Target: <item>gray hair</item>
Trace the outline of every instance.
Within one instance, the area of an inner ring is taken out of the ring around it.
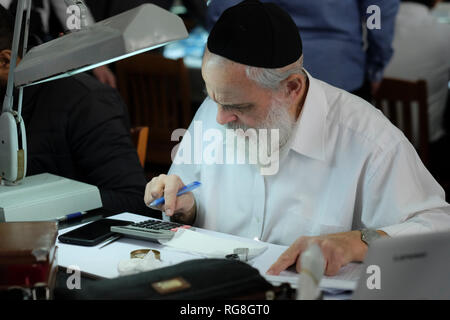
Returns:
[[[293,74],[299,74],[306,78],[307,76],[303,68],[303,54],[299,59],[293,63],[287,66],[280,68],[265,68],[249,66],[245,66],[245,70],[247,78],[253,81],[263,88],[274,90],[278,90],[280,87],[282,81],[283,81]],[[224,57],[214,54],[210,52],[206,48],[205,53],[208,57],[208,63],[215,63],[224,64],[227,62],[232,62],[232,61]]]
[[[307,76],[303,69],[303,54],[297,61],[285,67],[279,68],[263,68],[250,66],[246,66],[245,70],[246,74],[249,79],[254,81],[260,86],[267,89],[275,90],[279,89],[282,81],[283,81],[293,74],[299,74],[305,77]]]

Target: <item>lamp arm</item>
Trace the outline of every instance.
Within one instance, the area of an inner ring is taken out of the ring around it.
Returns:
[[[23,93],[23,88],[19,87],[18,108],[17,112],[13,110],[14,102],[15,71],[17,62],[22,25],[23,9],[27,6],[26,22],[24,32],[22,57],[27,51],[31,5],[31,0],[18,0],[14,30],[11,59],[6,92],[3,103],[2,113],[0,116],[0,138],[1,142],[0,149],[0,177],[2,177],[2,183],[11,184],[17,184],[25,177],[27,164],[26,140],[25,127],[21,116]]]
[[[23,43],[22,57],[24,57],[27,51],[28,47],[28,43],[29,31],[30,24],[31,4],[31,0],[26,0],[27,11],[26,18]],[[23,93],[23,89],[22,85],[19,89],[18,102],[17,106],[18,121],[22,121],[21,116],[22,109]]]
[[[19,46],[21,32],[22,26],[22,21],[23,11],[26,0],[19,0],[17,6],[16,16],[15,20],[12,50],[8,79],[6,92],[5,97],[3,103],[3,112],[12,111],[13,107],[13,97],[14,81],[14,77],[17,61]]]

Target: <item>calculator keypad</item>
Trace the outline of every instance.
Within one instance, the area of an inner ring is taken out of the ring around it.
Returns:
[[[170,230],[175,231],[172,229],[181,228],[189,228],[190,226],[185,225],[173,222],[160,221],[156,220],[146,220],[146,221],[135,223],[131,226],[143,228],[151,230]]]

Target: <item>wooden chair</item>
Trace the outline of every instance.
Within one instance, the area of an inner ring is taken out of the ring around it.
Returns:
[[[134,145],[136,146],[137,152],[141,166],[145,168],[146,157],[147,153],[148,137],[149,128],[146,126],[143,126],[139,127],[131,128],[131,135]]]
[[[429,142],[428,119],[427,87],[425,81],[421,80],[414,82],[396,79],[384,78],[380,87],[374,97],[374,105],[378,108],[383,111],[393,124],[400,128],[408,139],[416,145],[420,157],[425,165],[429,165]],[[418,105],[418,140],[415,144],[413,128],[414,130],[413,104],[415,101]],[[398,110],[399,102],[401,107]]]
[[[116,64],[116,68],[118,83],[118,88],[129,108],[131,125],[134,127],[145,126],[149,127],[149,147],[147,151],[146,161],[156,165],[171,165],[171,152],[173,148],[179,141],[171,142],[171,133],[178,128],[183,128],[187,129],[193,117],[191,102],[188,73],[182,59],[175,60],[167,59],[159,54],[145,53],[121,61]]]

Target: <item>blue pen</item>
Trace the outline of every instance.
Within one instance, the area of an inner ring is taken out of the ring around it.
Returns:
[[[185,186],[178,191],[177,196],[179,196],[186,193],[191,191],[201,186],[201,183],[197,181],[195,181]],[[151,203],[150,202],[149,207],[155,207],[160,205],[164,203],[165,201],[164,197],[162,197],[155,200]]]
[[[88,212],[74,212],[76,213],[69,214],[56,219],[59,223],[60,222],[66,221],[81,217],[82,216],[86,214]]]

